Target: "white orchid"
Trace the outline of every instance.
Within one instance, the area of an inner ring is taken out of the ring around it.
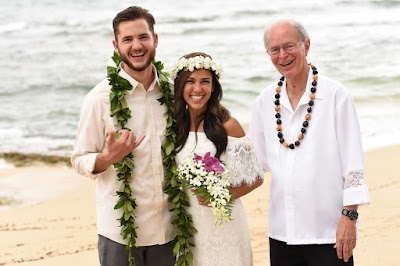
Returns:
[[[179,173],[177,178],[181,181],[182,185],[187,187],[185,188],[193,188],[197,190],[206,191],[204,195],[210,197],[210,205],[213,212],[216,217],[216,223],[220,222],[223,228],[226,221],[234,219],[231,216],[231,208],[233,204],[233,200],[231,198],[231,194],[228,188],[231,186],[231,182],[229,178],[229,172],[217,158],[211,157],[208,152],[204,157],[193,154],[196,156],[186,158],[181,165],[179,165],[177,169]]]

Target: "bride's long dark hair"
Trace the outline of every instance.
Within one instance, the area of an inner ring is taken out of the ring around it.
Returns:
[[[212,141],[216,147],[217,152],[216,152],[215,157],[220,158],[220,155],[226,150],[227,142],[227,133],[223,125],[229,118],[230,114],[228,110],[219,103],[222,97],[222,88],[214,71],[211,71],[212,77],[212,85],[214,89],[209,100],[208,99],[206,111],[198,116],[195,122],[196,142],[197,140],[197,131],[200,124],[204,119],[204,131],[208,139]],[[186,81],[192,72],[181,70],[178,74],[174,82],[175,106],[176,132],[177,136],[175,152],[179,152],[185,144],[189,135],[191,120],[187,104],[183,97],[184,88]],[[188,54],[182,57],[189,59],[193,57],[200,56],[212,58],[207,54],[199,52]]]

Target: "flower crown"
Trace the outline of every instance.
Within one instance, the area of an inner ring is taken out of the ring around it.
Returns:
[[[221,65],[216,62],[209,57],[200,56],[196,56],[188,59],[183,57],[178,60],[172,67],[171,72],[170,74],[172,79],[175,80],[178,74],[181,70],[193,72],[196,69],[206,69],[212,71],[214,71],[218,78],[219,79],[223,73],[223,69]]]

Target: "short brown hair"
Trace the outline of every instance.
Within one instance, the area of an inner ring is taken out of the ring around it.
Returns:
[[[142,8],[138,6],[131,6],[117,14],[115,18],[113,20],[113,27],[115,39],[117,42],[117,36],[119,33],[119,24],[122,22],[135,20],[140,19],[145,19],[149,27],[149,28],[153,35],[154,35],[154,28],[155,20],[151,13],[146,9]]]

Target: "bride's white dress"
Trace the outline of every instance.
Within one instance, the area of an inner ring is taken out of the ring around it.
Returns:
[[[191,205],[186,209],[193,217],[194,226],[198,231],[195,235],[193,241],[195,245],[192,249],[194,262],[194,266],[248,266],[253,265],[253,258],[249,231],[246,214],[240,198],[235,200],[232,212],[233,220],[226,223],[223,229],[219,224],[215,225],[215,217],[209,207],[199,205],[196,197],[188,190],[186,190]],[[253,185],[258,177],[263,178],[263,173],[261,165],[257,158],[253,145],[248,137],[237,138],[229,137],[226,152],[221,155],[221,160],[229,171],[229,176],[234,187],[239,186],[244,182],[249,186]],[[209,151],[213,157],[216,153],[216,149],[213,143],[207,138],[205,133],[197,132],[197,146],[194,132],[190,132],[184,147],[176,156],[176,161],[179,166],[188,156],[193,156],[194,153],[202,156]]]

